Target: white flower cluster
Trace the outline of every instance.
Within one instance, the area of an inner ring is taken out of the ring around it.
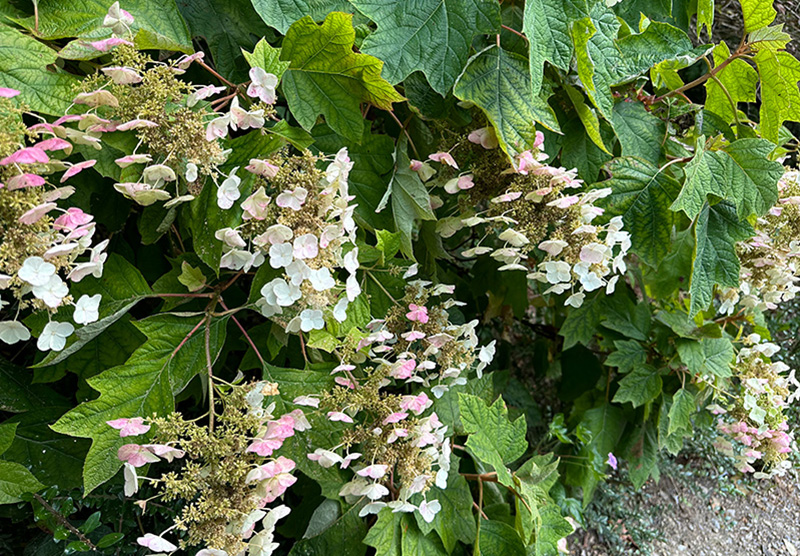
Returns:
[[[800,170],[787,170],[778,183],[780,199],[767,215],[756,220],[756,235],[749,240],[736,245],[741,263],[739,288],[726,288],[721,293],[720,313],[731,315],[738,304],[747,309],[773,310],[781,303],[793,299],[800,290],[800,275],[796,260],[800,253],[800,238],[797,234],[800,228]]]
[[[501,243],[500,247],[479,244],[461,253],[467,257],[488,254],[502,264],[499,270],[530,270],[529,256],[534,245],[547,255],[527,277],[550,285],[544,293],[569,294],[564,305],[580,307],[587,293],[605,287],[607,294],[613,293],[617,281],[627,268],[624,259],[631,246],[630,234],[623,230],[622,216],[613,218],[606,224],[600,226],[593,221],[605,211],[594,203],[611,194],[611,188],[601,188],[567,194],[564,190],[581,188],[583,182],[576,177],[577,171],[553,167],[542,162],[548,157],[540,150],[544,141],[543,137],[537,137],[536,152],[527,151],[518,155],[511,173],[537,178],[532,180],[517,180],[502,194],[491,199],[489,209],[462,219],[462,224],[470,227],[487,225],[497,231],[496,238]],[[540,241],[542,235],[548,235],[548,239]]]
[[[450,466],[451,447],[450,439],[445,437],[448,427],[442,424],[435,412],[427,417],[420,419],[413,428],[403,429],[413,445],[419,448],[438,468],[429,474],[423,473],[417,475],[400,488],[396,498],[387,502],[383,500],[390,495],[390,490],[382,483],[390,470],[388,465],[380,464],[361,465],[356,467],[354,477],[342,487],[339,493],[350,504],[355,503],[364,496],[370,501],[360,510],[359,517],[378,513],[385,507],[391,508],[393,512],[411,513],[417,511],[427,523],[431,523],[437,513],[442,509],[438,499],[428,502],[425,496],[432,481],[440,489],[446,489]],[[416,494],[422,494],[423,500],[417,504],[412,503],[409,499]],[[351,457],[355,454],[349,454],[350,459],[359,459]]]
[[[307,332],[324,328],[326,317],[331,316],[339,322],[345,321],[348,305],[362,292],[355,273],[359,267],[358,250],[355,244],[356,225],[353,216],[355,205],[350,203],[354,197],[349,194],[347,180],[352,164],[344,147],[336,155],[318,182],[309,187],[298,186],[291,190],[283,190],[275,196],[274,206],[264,187],[260,187],[240,204],[244,212],[244,223],[236,229],[226,228],[218,230],[215,235],[225,245],[220,267],[245,271],[266,263],[282,273],[261,288],[261,297],[256,304],[261,313],[268,318],[279,316],[289,332]],[[229,209],[240,196],[240,180],[234,170],[218,189],[218,205]],[[246,170],[269,180],[277,175],[279,168],[268,161],[253,159]],[[251,221],[262,221],[275,220],[261,233],[246,241],[239,230]],[[337,277],[336,270],[343,268],[350,274],[343,285]],[[345,246],[351,247],[345,254]]]
[[[430,298],[453,294],[454,286],[439,284],[434,286],[428,281],[416,280],[409,283],[404,301],[405,305],[392,318],[375,320],[366,325],[370,333],[358,343],[358,350],[369,347],[367,356],[379,371],[386,376],[381,386],[390,385],[390,378],[398,382],[415,383],[430,389],[434,397],[439,398],[452,387],[466,383],[466,372],[475,368],[478,377],[482,376],[483,370],[493,359],[495,351],[495,341],[480,348],[476,332],[477,320],[458,325],[449,322],[448,309],[464,304],[452,298],[444,300],[437,304],[430,303]],[[416,271],[416,264],[404,276]]]
[[[571,247],[578,252],[578,259],[561,256],[570,244],[563,240],[546,240],[538,245],[539,249],[546,252],[547,256],[538,266],[538,271],[528,274],[528,278],[551,284],[544,294],[571,292],[564,304],[580,308],[585,298],[585,292],[589,292],[605,287],[606,294],[612,294],[620,275],[624,274],[627,268],[624,258],[631,245],[629,232],[622,231],[623,224],[622,217],[613,217],[609,223],[603,226],[591,225],[591,219],[584,218],[585,224],[572,232],[576,237]],[[583,201],[587,197],[591,197],[592,193],[605,191],[595,190],[579,196],[584,207],[590,205],[591,201]],[[581,242],[587,237],[583,234],[594,236],[587,242]],[[596,214],[596,211],[586,211],[587,215]],[[599,236],[604,236],[600,242],[594,239]],[[577,244],[580,248],[574,249]]]

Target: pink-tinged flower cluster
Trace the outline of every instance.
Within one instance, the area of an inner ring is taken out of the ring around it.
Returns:
[[[445,488],[450,467],[450,441],[447,427],[432,410],[435,398],[440,397],[454,385],[465,384],[467,375],[473,371],[479,375],[494,357],[494,342],[480,348],[475,330],[478,321],[457,325],[450,322],[448,310],[459,303],[447,297],[455,292],[452,286],[413,280],[409,284],[404,295],[383,319],[373,321],[366,326],[366,334],[356,345],[357,354],[333,368],[331,373],[336,376],[336,392],[330,397],[324,394],[322,400],[298,398],[295,403],[322,407],[319,411],[331,421],[337,421],[347,431],[352,429],[370,431],[368,437],[341,450],[342,446],[318,447],[306,457],[325,468],[353,469],[353,477],[339,492],[350,502],[366,497],[368,504],[361,510],[361,516],[376,513],[385,506],[399,512],[418,512],[424,520],[431,522],[439,509],[438,501],[427,501],[423,496],[432,487]],[[403,395],[391,394],[383,389],[400,386],[410,387],[411,393]],[[404,278],[413,278],[417,270],[415,264],[406,271]],[[410,502],[411,496],[423,494],[422,503]],[[403,454],[386,458],[387,446],[391,446],[390,454]]]
[[[796,238],[794,224],[800,217],[800,171],[794,169],[786,171],[778,183],[779,199],[775,206],[765,215],[755,220],[755,237],[737,244],[737,254],[740,260],[740,284],[738,288],[728,288],[721,291],[719,313],[730,315],[740,306],[749,310],[774,310],[782,303],[794,299],[800,290],[800,268],[797,263],[797,258],[800,254],[800,239]]]
[[[286,439],[294,435],[295,430],[304,430],[301,411],[298,421],[294,417],[298,415],[288,414],[284,415],[277,420],[271,420],[267,422],[255,439],[253,443],[249,445],[246,451],[255,453],[263,457],[271,456],[273,452],[281,447]]]
[[[135,436],[146,433],[150,430],[151,426],[147,424],[144,424],[144,418],[140,417],[133,418],[122,418],[110,421],[106,423],[113,428],[120,431],[120,437]]]
[[[11,289],[23,305],[52,312],[70,303],[75,305],[75,324],[88,324],[100,318],[97,309],[101,299],[84,297],[82,302],[70,297],[70,282],[77,282],[90,275],[100,278],[107,255],[104,251],[109,241],[92,244],[96,228],[93,216],[78,207],[68,205],[68,200],[76,190],[73,186],[63,184],[79,172],[94,165],[94,159],[73,163],[58,159],[53,153],[70,154],[74,143],[79,143],[83,132],[64,125],[77,119],[62,118],[53,123],[35,124],[11,141],[19,141],[15,150],[0,160],[0,203],[9,207],[14,222],[0,222],[0,227],[14,228],[25,245],[7,245],[8,253],[21,252],[22,256],[0,266],[0,290]],[[62,350],[75,329],[71,323],[51,320],[40,334],[37,345],[40,350]],[[28,340],[31,334],[17,311],[7,317],[1,313],[5,304],[0,301],[0,341],[10,344]],[[21,118],[21,113],[9,104],[7,118]]]
[[[795,372],[782,362],[773,362],[769,359],[779,351],[778,346],[769,342],[762,342],[758,334],[752,334],[744,339],[746,346],[739,350],[734,373],[741,389],[739,395],[725,407],[716,404],[707,408],[713,413],[719,415],[717,428],[730,439],[717,441],[717,446],[722,452],[736,458],[739,471],[752,473],[756,472],[756,464],[760,461],[758,476],[763,477],[772,474],[783,474],[789,466],[787,456],[796,449],[784,410],[793,401],[800,398],[800,383],[795,376]]]
[[[611,189],[603,187],[582,192],[583,182],[577,178],[577,170],[550,166],[545,162],[548,157],[543,151],[544,135],[537,133],[533,149],[518,154],[506,174],[510,180],[509,188],[487,201],[485,210],[449,217],[440,221],[437,230],[447,238],[463,227],[481,227],[487,230],[480,242],[465,250],[462,255],[468,257],[489,255],[501,264],[500,270],[518,270],[527,272],[527,277],[545,284],[544,294],[567,294],[565,305],[580,307],[588,292],[604,288],[608,294],[612,293],[620,276],[626,272],[625,257],[631,246],[630,234],[623,230],[622,218],[617,216],[604,225],[594,222],[605,211],[595,203],[611,194]],[[473,175],[466,174],[445,183],[444,189],[451,194],[474,187]],[[487,131],[470,135],[470,141],[480,144]]]
[[[295,468],[295,462],[283,456],[279,456],[278,458],[262,465],[253,470],[248,473],[247,482],[257,482],[257,494],[262,498],[264,503],[271,503],[284,493],[287,489],[295,483],[297,479],[291,473]]]

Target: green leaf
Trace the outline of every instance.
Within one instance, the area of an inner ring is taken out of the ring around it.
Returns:
[[[487,403],[491,403],[504,390],[508,378],[506,374],[501,372],[484,373],[480,379],[476,378],[468,381],[466,385],[456,385],[452,387],[440,398],[434,400],[434,409],[442,422],[456,434],[465,435],[466,433],[460,414],[458,396],[462,393],[473,395],[478,397]]]
[[[72,0],[65,2],[58,0],[38,0],[38,22],[32,17],[18,22],[41,39],[50,40],[71,37],[90,37],[94,40],[111,36],[111,30],[102,28],[103,20],[107,13],[110,2],[103,0]],[[134,44],[141,49],[158,49],[179,51],[187,53],[193,52],[189,30],[178,9],[175,0],[127,0],[123,6],[135,19],[130,28],[135,33]]]
[[[730,340],[726,338],[704,338],[699,341],[680,339],[676,341],[676,348],[683,363],[688,367],[689,371],[701,377],[709,374],[722,378],[732,376],[731,365],[735,359],[736,352]]]
[[[195,292],[201,290],[206,284],[206,278],[201,269],[194,267],[185,261],[182,261],[181,266],[181,273],[176,279],[182,284],[191,292]]]
[[[427,535],[422,533],[410,516],[405,516],[401,524],[402,534],[401,547],[403,556],[445,556],[448,554],[445,550],[439,538],[434,535]]]
[[[662,380],[657,368],[650,365],[642,365],[625,376],[619,383],[619,387],[612,401],[619,403],[631,402],[634,407],[638,407],[655,399],[661,393],[662,387]]]
[[[621,373],[627,373],[645,364],[647,359],[647,352],[639,342],[632,340],[619,340],[614,342],[615,350],[610,353],[605,361],[605,365],[610,366],[617,367]]]
[[[686,178],[683,188],[671,208],[676,211],[681,209],[691,218],[695,218],[702,209],[706,200],[709,195],[729,200],[737,206],[739,218],[745,218],[751,215],[761,216],[767,212],[778,199],[777,182],[783,174],[783,166],[766,158],[775,147],[771,142],[761,139],[740,139],[717,151],[708,151],[698,142],[697,152],[685,168]]]
[[[244,50],[253,46],[258,37],[262,37],[270,31],[255,11],[250,0],[196,0],[188,1],[182,0],[177,3],[182,15],[186,19],[193,37],[202,36],[208,45],[216,70],[222,75],[238,82],[246,80],[247,72],[242,61],[243,54],[251,66],[258,65],[267,71],[281,77],[277,73],[261,63],[253,64]],[[262,38],[256,46],[256,55],[262,43],[267,44]]]
[[[659,409],[658,422],[658,443],[659,449],[665,449],[673,455],[677,455],[683,445],[683,434],[674,434],[670,435],[668,432],[669,422],[669,415],[672,405],[672,400],[665,398]]]
[[[263,37],[256,45],[252,53],[242,49],[243,54],[248,63],[252,67],[259,67],[276,76],[279,81],[290,64],[289,62],[280,61],[281,52],[281,48],[272,47]]]
[[[714,18],[714,0],[698,0],[697,5],[697,16],[696,25],[697,37],[699,37],[704,27],[706,30],[709,37],[711,37]]]
[[[618,295],[613,297],[608,301],[614,301],[607,304],[606,317],[602,324],[602,326],[618,332],[628,337],[636,340],[645,341],[648,339],[651,321],[651,316],[648,304],[642,303],[634,304],[628,296]]]
[[[613,110],[612,122],[621,146],[623,156],[629,156],[638,157],[647,161],[654,165],[658,165],[661,157],[661,153],[666,136],[666,124],[646,109],[642,102],[623,102],[616,103]]]
[[[732,123],[735,119],[734,109],[738,110],[738,102],[756,102],[756,91],[759,77],[757,72],[752,66],[742,59],[735,59],[716,74],[717,80],[709,79],[706,83],[706,98],[705,109],[716,114],[724,119],[726,123]],[[715,46],[713,55],[715,68],[719,66],[731,56],[726,42],[721,42]],[[725,93],[726,89],[731,99],[730,101]],[[730,105],[732,99],[734,106]]]
[[[369,530],[363,542],[367,545],[376,549],[375,556],[402,556],[402,514],[393,512],[390,508],[383,508],[378,514],[377,520]]]
[[[667,299],[683,285],[688,284],[690,277],[694,246],[694,239],[691,229],[686,229],[675,234],[671,241],[670,249],[666,256],[662,259],[656,268],[647,268],[644,274],[649,296],[659,299]]]
[[[570,458],[564,462],[566,467],[566,484],[583,487],[584,507],[591,500],[594,490],[603,476],[608,453],[614,450],[626,424],[623,411],[607,402],[602,405],[585,411],[578,426],[585,431],[591,433],[591,439],[580,448],[577,459]]]
[[[282,77],[282,89],[292,113],[303,128],[310,130],[316,122],[318,115],[324,115],[331,128],[346,138],[356,142],[361,141],[363,130],[363,120],[359,108],[360,102],[368,102],[383,110],[391,110],[392,103],[404,100],[380,74],[384,63],[372,56],[354,53],[353,48],[355,32],[352,26],[352,16],[335,12],[330,14],[320,27],[308,16],[293,24],[288,31],[282,45],[281,60],[292,62]]]
[[[96,544],[97,548],[106,548],[112,546],[124,538],[124,533],[109,533],[101,538]]]
[[[761,79],[761,98],[762,102],[759,112],[759,126],[762,136],[776,144],[780,143],[780,131],[784,120],[800,121],[800,90],[798,90],[798,81],[800,81],[800,62],[789,53],[785,52],[775,52],[769,49],[762,49],[756,53],[755,60]]]
[[[596,146],[606,153],[611,155],[604,143],[600,131],[600,123],[594,110],[584,103],[583,95],[574,87],[565,83],[564,87],[578,115],[586,130],[586,132]]]
[[[415,71],[422,71],[435,91],[444,96],[451,88],[467,62],[473,38],[476,34],[498,33],[500,29],[500,5],[494,0],[420,0],[413,2],[388,2],[381,0],[351,0],[357,9],[376,23],[378,29],[367,36],[361,47],[362,52],[385,61],[384,76],[390,83],[398,83]]]
[[[558,461],[553,459],[552,455],[535,456],[524,463],[515,474],[515,483],[517,491],[521,496],[516,497],[515,504],[516,515],[515,526],[525,544],[531,544],[532,540],[541,538],[542,517],[541,513],[545,506],[553,503],[549,495],[549,491],[558,479]]]
[[[394,165],[394,152],[395,146],[390,136],[373,134],[366,127],[360,143],[345,140],[326,125],[322,124],[315,127],[312,131],[315,141],[315,147],[327,154],[334,154],[344,147],[348,148],[348,155],[354,164],[348,179],[349,193],[356,196],[355,217],[360,225],[372,230],[393,228],[394,222],[391,212],[386,210],[380,212],[376,211],[389,186]]]
[[[481,523],[478,542],[475,553],[484,556],[493,556],[497,555],[510,556],[526,556],[525,546],[516,530],[510,526],[502,522],[493,520],[483,520]]]
[[[772,0],[741,0],[741,4],[744,21],[744,28],[746,33],[750,33],[756,30],[767,26],[773,22],[777,14],[776,10],[774,9]]]
[[[333,554],[344,556],[363,556],[366,552],[367,548],[362,542],[366,534],[366,526],[363,520],[358,517],[358,506],[351,506],[333,525],[317,536],[301,539],[293,544],[288,556],[327,556]]]
[[[67,407],[49,407],[23,413],[4,422],[17,425],[16,436],[13,443],[3,455],[3,459],[22,464],[34,474],[37,479],[49,485],[56,485],[64,489],[78,488],[81,484],[81,470],[89,445],[87,441],[72,438],[55,433],[48,426],[53,423],[66,411]]]
[[[447,553],[451,554],[459,541],[467,545],[474,541],[476,533],[475,517],[472,511],[473,498],[466,480],[458,471],[460,459],[455,456],[451,456],[451,471],[448,475],[447,485],[444,489],[432,488],[426,494],[426,498],[429,502],[437,499],[441,505],[441,509],[437,514],[431,524],[426,523],[418,512],[414,514],[417,524],[423,533],[427,535],[431,530],[435,530],[438,534]]]
[[[591,17],[587,16],[575,22],[571,30],[572,41],[575,49],[578,75],[586,93],[604,117],[610,118],[613,107],[613,99],[611,95],[611,87],[617,79],[618,66],[622,63],[619,53],[614,42],[620,25],[614,13],[599,2],[592,8]]]
[[[589,343],[597,331],[597,327],[605,317],[606,303],[606,296],[601,292],[592,297],[587,298],[582,305],[569,311],[566,318],[559,331],[559,335],[564,336],[564,344],[563,349],[568,349],[578,343],[585,345]]]
[[[22,501],[21,495],[25,493],[36,492],[45,487],[21,464],[0,460],[0,505],[5,504],[10,504]]]
[[[783,31],[783,24],[779,24],[774,26],[759,29],[749,34],[747,42],[751,49],[755,51],[763,49],[768,49],[774,51],[783,50],[791,40],[791,36],[787,33]]]
[[[66,347],[62,351],[49,353],[36,367],[41,367],[60,363],[79,350],[126,314],[140,301],[153,292],[137,268],[119,255],[111,253],[105,263],[102,277],[98,279],[90,276],[73,285],[71,293],[77,298],[83,295],[102,294],[99,310],[99,321],[78,328],[74,334],[67,339]]]
[[[732,205],[722,202],[712,207],[706,206],[699,214],[694,225],[695,246],[690,287],[691,300],[690,309],[691,317],[711,304],[715,284],[725,287],[738,287],[740,265],[735,248],[736,242],[746,240],[754,235],[754,229],[746,222],[740,222]]]
[[[376,247],[381,253],[381,257],[379,260],[379,265],[385,265],[387,261],[391,260],[401,247],[401,233],[395,233],[384,230],[376,230],[376,234],[377,240]]]
[[[52,115],[63,115],[72,102],[75,94],[74,88],[77,83],[77,78],[60,70],[50,71],[46,68],[57,61],[56,51],[8,26],[0,25],[0,86],[19,90],[22,94],[18,97],[30,110]]]
[[[89,385],[100,393],[97,399],[83,403],[60,418],[52,427],[58,433],[93,439],[84,467],[84,485],[87,494],[113,476],[122,465],[116,456],[117,451],[126,441],[118,436],[118,432],[107,425],[106,421],[124,417],[149,416],[153,414],[165,415],[174,410],[174,396],[181,392],[195,375],[205,369],[206,361],[201,317],[191,319],[163,313],[133,323],[148,339],[132,355],[125,364],[108,370],[88,380]],[[224,342],[226,319],[216,319],[211,323],[210,338],[210,350],[212,361],[216,360]]]
[[[305,16],[309,16],[315,21],[322,21],[330,12],[341,12],[352,13],[356,10],[348,0],[252,0],[252,4],[265,23],[285,35],[292,24]]]
[[[18,423],[12,423],[5,421],[0,426],[0,455],[4,454],[11,445],[14,439]]]
[[[648,422],[647,424],[638,428],[631,436],[630,445],[625,456],[628,461],[628,471],[633,487],[639,490],[651,476],[658,480],[659,472],[658,468],[659,452],[657,433],[652,423]]]
[[[309,148],[314,142],[313,136],[302,128],[291,126],[284,120],[280,120],[272,126],[263,130],[270,134],[279,137],[299,150],[304,150]]]
[[[279,383],[280,397],[288,402],[299,396],[315,392],[322,392],[331,388],[335,384],[330,372],[332,366],[319,366],[319,368],[295,369],[278,367],[267,364],[263,371],[263,379]]]
[[[603,166],[612,159],[612,156],[603,151],[591,140],[580,119],[576,117],[569,120],[562,126],[563,137],[561,145],[561,163],[566,166],[577,168],[578,176],[588,184],[592,184],[597,181]],[[600,122],[600,132],[607,142],[613,141],[613,132],[605,122]]]
[[[509,420],[507,408],[503,400],[499,397],[490,407],[477,396],[462,393],[458,396],[461,419],[466,432],[470,434],[466,446],[476,458],[494,468],[500,482],[508,486],[513,486],[511,474],[505,464],[513,462],[524,454],[528,446],[526,439],[526,420],[522,415],[513,422]]]
[[[558,124],[552,111],[547,102],[537,95],[532,95],[529,69],[523,57],[495,46],[490,46],[472,57],[454,87],[454,95],[462,100],[472,102],[482,109],[495,129],[502,148],[510,157],[533,147],[536,131],[534,123],[538,122],[550,129],[557,130]]]
[[[69,401],[45,386],[31,384],[31,374],[29,370],[13,365],[0,356],[0,411],[15,413],[19,413],[45,407],[69,405]]]
[[[573,45],[570,33],[570,26],[572,22],[588,15],[588,8],[586,0],[527,0],[525,4],[523,19],[523,31],[530,41],[529,63],[533,94],[538,94],[541,89],[545,61],[549,62],[558,68],[565,71],[569,70],[573,52]]]
[[[694,47],[691,40],[684,31],[668,23],[656,21],[650,21],[642,32],[625,36],[616,41],[616,45],[625,63],[619,66],[619,71],[624,69],[628,75],[621,74],[618,82],[626,80],[639,74],[664,61],[692,62],[706,54],[708,46]]]
[[[607,216],[622,216],[626,231],[631,233],[632,251],[639,255],[644,262],[655,267],[669,250],[672,228],[675,222],[675,216],[670,207],[680,191],[680,184],[654,165],[641,159],[630,157],[621,157],[613,160],[606,166],[612,178],[598,185],[612,188],[612,194],[598,203],[605,207]]]
[[[401,248],[404,254],[413,260],[412,232],[416,220],[435,220],[436,218],[431,208],[430,196],[428,190],[421,180],[417,172],[410,169],[410,160],[406,152],[407,141],[404,136],[398,141],[394,156],[396,164],[394,173],[384,196],[377,210],[381,210],[386,204],[390,197],[396,231],[401,234]]]
[[[541,524],[536,535],[535,544],[536,556],[552,556],[560,553],[558,543],[560,540],[570,535],[574,530],[573,525],[562,516],[560,508],[555,504],[548,504],[539,511]]]
[[[696,408],[695,395],[690,392],[685,388],[681,388],[673,397],[673,402],[668,414],[669,421],[667,433],[671,435],[675,433],[690,433],[692,428],[691,421],[691,417],[695,412]]]

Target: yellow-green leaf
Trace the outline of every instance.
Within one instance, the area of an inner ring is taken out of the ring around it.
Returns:
[[[287,99],[291,111],[302,127],[309,130],[313,127],[319,115],[323,115],[331,128],[346,138],[358,142],[362,139],[363,119],[359,108],[361,102],[367,102],[385,110],[391,110],[392,103],[404,100],[386,80],[381,77],[383,62],[369,55],[354,53],[353,48],[355,37],[351,15],[335,12],[330,14],[321,25],[317,25],[309,15],[291,25],[284,39],[280,59],[291,63],[282,77],[282,89]]]

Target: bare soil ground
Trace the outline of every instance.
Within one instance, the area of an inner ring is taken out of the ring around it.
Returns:
[[[649,554],[653,556],[689,555],[694,556],[798,556],[800,552],[800,481],[796,476],[739,485],[726,494],[720,490],[720,483],[711,479],[681,477],[677,480],[666,474],[658,483],[651,481],[639,492],[628,498],[624,503],[634,516],[648,516],[647,525],[657,538],[639,547],[629,532],[629,527],[624,520],[611,524],[617,539],[601,539],[597,531],[578,531],[572,537],[571,554],[578,556],[617,556],[623,554]]]

